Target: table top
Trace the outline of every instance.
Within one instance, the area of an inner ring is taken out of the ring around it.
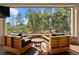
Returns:
[[[35,38],[30,41],[34,42],[42,42],[44,40],[41,38]]]

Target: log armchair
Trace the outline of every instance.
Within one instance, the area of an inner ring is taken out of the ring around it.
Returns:
[[[5,51],[6,51],[16,54],[22,54],[23,53],[28,49],[32,47],[31,39],[27,39],[29,38],[27,37],[22,38],[21,36],[12,36],[6,35],[8,36],[4,36],[4,47]]]
[[[54,36],[50,35],[52,36],[47,36],[43,35],[44,41],[43,43],[42,41],[41,48],[42,50],[48,52],[50,54],[52,54],[64,52],[69,52],[70,48],[70,45],[69,36],[63,35],[58,36]]]

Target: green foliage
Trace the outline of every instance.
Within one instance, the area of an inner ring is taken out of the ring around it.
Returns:
[[[70,10],[69,12],[67,8],[59,8],[61,9],[56,9],[56,11],[53,15],[53,16],[52,20],[53,19],[52,23],[53,21],[52,25],[54,30],[55,28],[56,32],[64,32],[62,33],[67,32],[71,31],[70,30],[70,21],[69,23],[70,17],[69,18],[70,14]]]
[[[24,14],[27,15],[24,17],[28,18],[28,25],[27,23],[26,25],[22,23],[24,22],[22,18],[23,18],[21,13],[19,13],[16,17],[16,22],[17,20],[16,25],[9,25],[11,24],[7,23],[7,28],[9,33],[14,32],[19,32],[34,33],[49,33],[58,32],[56,33],[60,32],[63,33],[70,32],[70,17],[71,19],[70,13],[70,9],[68,8],[54,8],[54,12],[52,8],[46,8],[46,9],[42,11],[36,10],[38,11],[34,10],[33,10],[29,8],[29,9],[28,13]]]

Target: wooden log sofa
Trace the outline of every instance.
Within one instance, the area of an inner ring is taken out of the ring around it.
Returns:
[[[22,38],[21,36],[13,36],[7,35],[5,36],[4,37],[4,47],[5,51],[6,51],[16,54],[21,54],[25,52],[27,50],[32,47],[31,39],[27,39],[29,38],[27,37]]]
[[[45,52],[48,52],[49,54],[53,54],[65,52],[69,52],[70,48],[70,43],[69,36],[65,35],[55,36],[50,35],[52,36],[47,36],[43,35],[44,40],[41,45],[41,49]]]

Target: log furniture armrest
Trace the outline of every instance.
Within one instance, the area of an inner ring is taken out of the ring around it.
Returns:
[[[41,36],[48,41],[49,41],[49,37],[48,37],[44,35]]]
[[[25,38],[22,39],[22,47],[26,46],[31,43],[32,43],[30,38],[25,37]]]

